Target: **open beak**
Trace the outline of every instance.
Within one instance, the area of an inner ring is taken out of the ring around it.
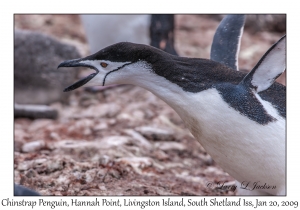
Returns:
[[[80,87],[84,85],[97,75],[99,72],[99,70],[93,66],[86,64],[80,61],[83,61],[83,59],[72,59],[74,60],[69,60],[65,61],[60,64],[59,64],[58,68],[63,67],[87,67],[95,70],[96,72],[97,73],[93,73],[86,77],[80,80],[75,83],[64,89],[64,93],[65,92],[71,91]]]

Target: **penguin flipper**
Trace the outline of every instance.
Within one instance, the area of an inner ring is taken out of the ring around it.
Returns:
[[[286,35],[285,35],[277,41],[263,56],[256,65],[251,71],[251,72],[247,74],[240,84],[246,85],[253,89],[257,92],[263,91],[269,88],[281,74],[285,71],[286,67]]]
[[[240,41],[242,36],[245,19],[245,15],[226,15],[220,23],[215,33],[212,44],[210,56],[211,60],[219,62],[233,69],[238,70],[238,57],[240,46]]]

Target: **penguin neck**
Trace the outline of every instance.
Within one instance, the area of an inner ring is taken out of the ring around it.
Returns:
[[[246,74],[239,72],[235,71],[224,65],[214,61],[206,59],[196,58],[190,58],[174,56],[164,56],[163,59],[159,59],[159,62],[155,62],[151,63],[152,68],[155,74],[164,78],[170,82],[175,84],[182,88],[185,92],[189,92],[196,93],[210,88],[216,84],[227,82],[238,84]]]
[[[188,107],[190,106],[189,96],[196,94],[213,87],[216,83],[229,82],[233,80],[237,83],[241,80],[241,75],[232,74],[234,71],[221,64],[207,59],[189,58],[174,56],[168,54],[166,55],[162,54],[161,56],[157,56],[155,61],[146,61],[141,60],[125,68],[119,73],[123,74],[122,79],[122,83],[131,84],[141,87],[151,92],[167,103],[170,106],[177,112],[180,113]]]
[[[172,56],[167,54],[167,55],[156,57],[156,62],[139,61],[127,66],[121,71],[119,71],[123,84],[132,84],[143,88],[151,92],[164,101],[176,111],[185,122],[186,122],[195,115],[195,112],[199,113],[197,121],[204,124],[206,113],[210,111],[210,107],[205,106],[206,97],[209,97],[209,101],[211,96],[202,93],[210,89],[214,89],[214,85],[224,82],[238,83],[241,79],[243,75],[233,73],[234,71],[221,64],[205,59],[181,58],[183,57]],[[223,114],[215,112],[210,114],[216,114],[219,118]],[[201,101],[204,101],[204,107],[200,108]],[[210,116],[206,118],[212,117],[214,120],[214,116]]]
[[[169,78],[164,77],[156,74],[157,70],[153,69],[153,66],[145,62],[139,62],[139,63],[134,64],[138,66],[132,66],[129,68],[134,68],[135,73],[128,77],[125,83],[135,85],[143,88],[151,92],[166,103],[177,112],[184,121],[188,118],[193,115],[193,114],[189,108],[190,104],[191,106],[191,101],[189,101],[190,96],[194,94],[193,92],[189,92],[184,90],[180,85],[181,84],[172,83]],[[135,71],[142,66],[147,67],[140,71]],[[125,68],[124,70],[126,71],[128,72]]]

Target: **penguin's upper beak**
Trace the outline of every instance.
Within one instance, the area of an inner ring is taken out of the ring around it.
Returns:
[[[76,59],[64,61],[63,62],[59,64],[57,68],[64,67],[76,67],[81,66],[80,61],[82,61],[82,59],[80,58],[78,59]]]
[[[68,87],[64,89],[64,93],[65,92],[71,91],[80,87],[84,85],[97,75],[99,72],[99,70],[93,66],[80,62],[84,60],[82,59],[74,59],[72,60],[68,60],[63,62],[59,64],[57,68],[64,67],[87,67],[95,70],[96,72],[97,73],[93,73],[86,77],[80,80]]]

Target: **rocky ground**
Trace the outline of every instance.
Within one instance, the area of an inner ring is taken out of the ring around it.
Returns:
[[[99,91],[87,91],[82,88],[74,90],[67,104],[58,103],[50,104],[60,112],[57,120],[41,119],[15,119],[15,144],[14,167],[15,182],[34,189],[43,195],[235,195],[234,180],[217,165],[196,140],[190,134],[177,114],[167,105],[151,93],[141,88],[127,85],[123,85]],[[219,19],[201,15],[176,15],[175,47],[180,56],[208,58],[213,35],[219,23]],[[80,20],[79,15],[15,15],[15,27],[19,28],[38,31],[49,34],[64,42],[74,44],[83,56],[88,54],[88,47]],[[241,69],[250,70],[269,47],[284,34],[272,31],[252,32],[245,30],[242,41],[239,64]],[[218,190],[217,183],[225,183],[226,187]],[[279,78],[279,82],[285,84],[285,76]]]

